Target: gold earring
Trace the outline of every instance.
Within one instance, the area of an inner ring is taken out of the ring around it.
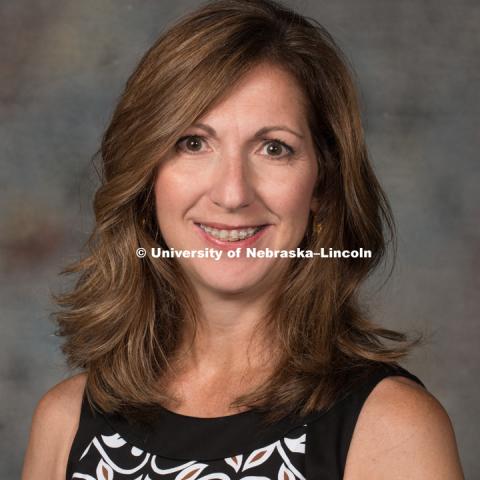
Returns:
[[[318,234],[319,233],[321,232],[322,228],[322,224],[317,222],[314,222],[313,225],[313,232]]]

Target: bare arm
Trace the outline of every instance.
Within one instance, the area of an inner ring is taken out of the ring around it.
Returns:
[[[38,403],[33,416],[28,444],[24,460],[21,480],[36,480],[40,479],[59,480],[65,480],[68,457],[78,425],[80,415],[81,403],[86,378],[85,374],[79,374],[61,382],[47,392]]]
[[[400,377],[390,377],[381,381],[371,393],[361,411],[354,433],[348,455],[344,480],[465,480],[461,465],[453,427],[447,412],[435,397],[413,381]]]

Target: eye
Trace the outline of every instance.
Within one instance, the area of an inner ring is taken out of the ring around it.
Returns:
[[[180,138],[175,145],[176,150],[185,151],[191,153],[196,153],[201,152],[202,143],[205,142],[204,137],[196,135],[189,135]]]
[[[267,147],[267,155],[273,157],[282,158],[286,156],[292,156],[295,152],[293,148],[284,142],[278,139],[269,139],[264,143],[263,148]],[[282,150],[284,151],[282,155]]]

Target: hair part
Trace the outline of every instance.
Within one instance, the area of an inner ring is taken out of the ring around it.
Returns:
[[[353,259],[292,259],[272,296],[265,323],[282,345],[282,356],[267,383],[235,400],[231,406],[247,406],[266,412],[268,422],[294,411],[304,414],[316,409],[329,408],[361,378],[361,374],[381,362],[395,363],[421,341],[421,336],[410,342],[405,334],[375,326],[359,300],[359,287],[384,257],[388,243],[394,244],[395,230],[390,208],[369,162],[360,117],[358,97],[348,62],[328,32],[317,21],[303,16],[277,2],[266,0],[219,0],[206,3],[168,28],[146,53],[128,80],[105,132],[99,152],[102,161],[101,184],[94,197],[95,227],[87,243],[85,257],[64,269],[61,274],[80,274],[74,290],[53,297],[61,309],[53,314],[58,325],[57,334],[65,339],[62,348],[69,366],[87,371],[86,395],[100,410],[144,418],[159,405],[171,402],[161,379],[167,374],[185,328],[197,329],[199,300],[175,259],[137,259],[136,248],[166,247],[158,229],[153,191],[158,165],[186,129],[235,87],[237,80],[261,62],[269,62],[292,73],[307,98],[308,122],[318,156],[319,173],[314,193],[321,207],[312,217],[300,247],[317,251],[324,245],[337,249],[370,249],[373,258]],[[313,222],[322,223],[321,232],[313,233]]]

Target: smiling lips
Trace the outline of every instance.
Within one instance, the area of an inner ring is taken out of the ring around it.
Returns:
[[[214,224],[196,223],[205,233],[218,240],[223,241],[234,242],[247,239],[252,237],[265,227],[267,226],[266,224],[255,226],[230,226],[219,224]]]
[[[197,225],[201,225],[219,230],[241,230],[251,228],[256,228],[266,226],[267,224],[233,225],[233,226],[220,223],[202,222],[196,222]]]

